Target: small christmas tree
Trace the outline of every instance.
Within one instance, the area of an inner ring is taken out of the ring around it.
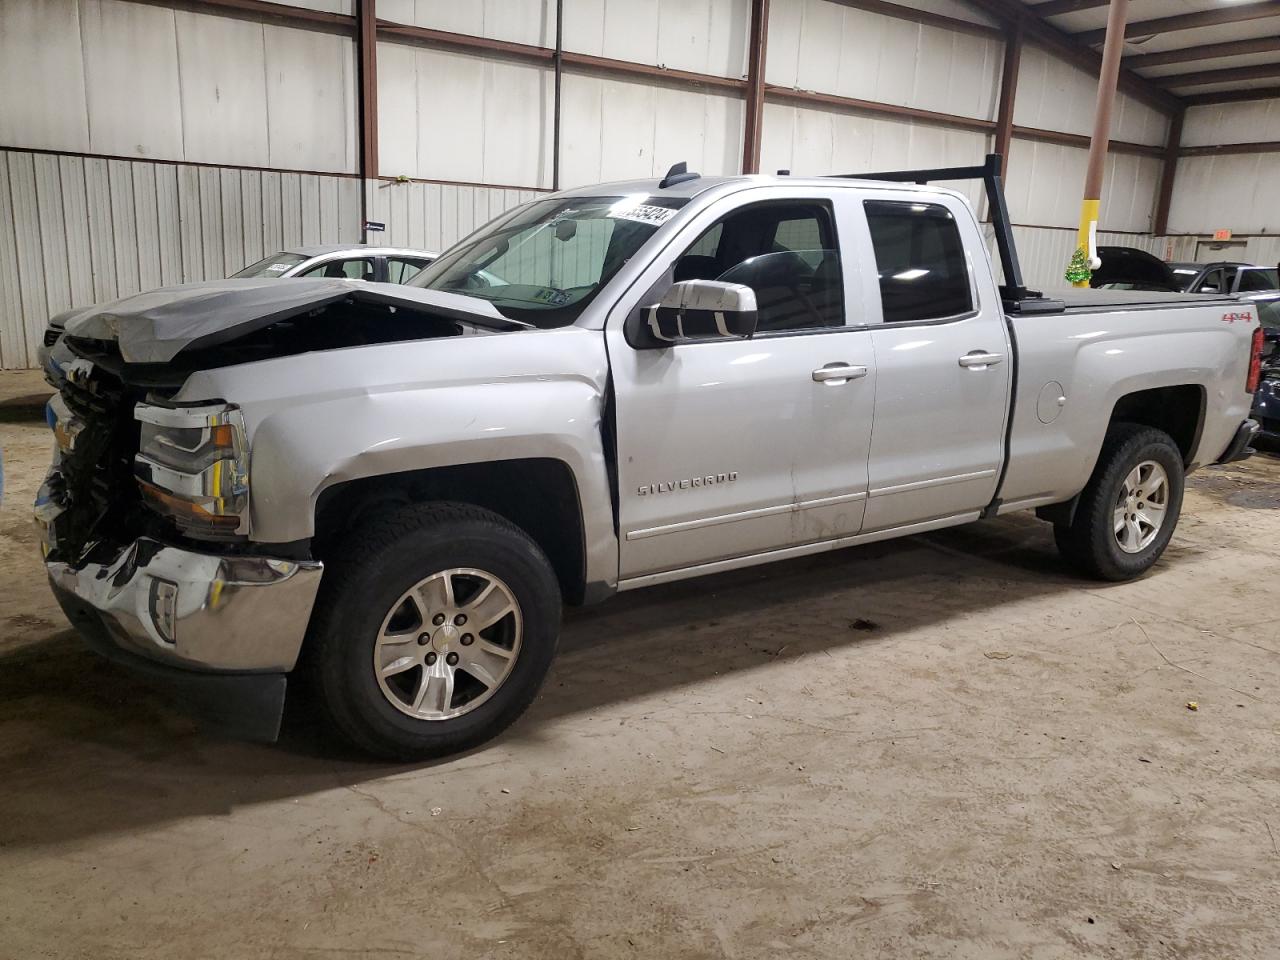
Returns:
[[[1083,247],[1078,247],[1073,253],[1064,278],[1071,283],[1087,283],[1091,278],[1092,272],[1089,267],[1086,252]]]

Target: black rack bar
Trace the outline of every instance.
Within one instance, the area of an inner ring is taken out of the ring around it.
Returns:
[[[1003,299],[1013,304],[1040,298],[1041,294],[1027,289],[1023,283],[1002,183],[1002,157],[997,154],[989,154],[983,166],[944,168],[835,175],[842,178],[904,182],[912,182],[922,185],[941,180],[983,180],[1005,281],[1001,289]]]

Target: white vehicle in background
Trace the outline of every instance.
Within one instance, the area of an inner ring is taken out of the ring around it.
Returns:
[[[329,244],[297,247],[282,250],[232,275],[232,279],[255,278],[272,278],[319,277],[405,284],[437,258],[438,254],[417,249],[343,244]]]
[[[407,283],[437,258],[438,253],[411,248],[366,246],[359,244],[321,244],[284,249],[233,274],[230,279],[283,278],[332,278],[370,282]],[[69,354],[60,358],[54,355],[54,348],[59,343],[68,321],[84,312],[84,308],[77,308],[57,315],[49,321],[38,356],[40,367],[53,385],[57,386],[60,379],[60,365],[71,359]],[[96,312],[102,308],[95,306],[88,309]]]

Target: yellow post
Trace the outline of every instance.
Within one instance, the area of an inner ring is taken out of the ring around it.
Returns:
[[[1097,255],[1096,236],[1104,165],[1109,146],[1110,123],[1124,42],[1128,0],[1111,0],[1101,65],[1093,131],[1091,140],[1078,235],[1078,247],[1083,249],[1091,270],[1101,265]],[[1089,280],[1076,280],[1074,287],[1089,287]]]

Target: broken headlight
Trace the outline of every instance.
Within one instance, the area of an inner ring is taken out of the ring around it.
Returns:
[[[133,467],[144,501],[162,515],[172,520],[183,533],[205,539],[225,539],[249,533],[248,494],[248,448],[243,416],[236,405],[218,402],[191,406],[172,407],[140,402],[135,409],[135,418],[141,426],[139,451]]]

